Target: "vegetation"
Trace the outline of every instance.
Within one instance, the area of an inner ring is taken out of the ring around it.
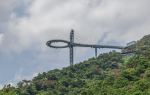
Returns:
[[[0,95],[150,95],[150,35],[147,35],[135,44],[127,48],[129,48],[137,51],[134,54],[124,55],[114,51],[112,52],[102,54],[97,57],[99,58],[92,58],[86,61],[82,62],[78,64],[75,64],[73,68],[69,67],[64,68],[61,70],[57,69],[46,72],[44,72],[35,77],[30,81],[24,80],[18,83],[16,88],[11,86],[12,85],[7,85],[0,91]]]

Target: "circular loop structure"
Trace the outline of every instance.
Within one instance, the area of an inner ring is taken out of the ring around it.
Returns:
[[[51,40],[47,42],[46,45],[52,48],[66,48],[70,46],[70,42],[63,40]],[[60,46],[55,46],[51,44],[54,43],[60,43],[61,42],[62,43],[66,43],[68,45]]]

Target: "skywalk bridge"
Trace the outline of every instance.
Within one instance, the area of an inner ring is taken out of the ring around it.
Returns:
[[[125,48],[126,47],[120,46],[106,45],[101,45],[91,44],[87,44],[75,43],[74,40],[74,30],[71,30],[70,35],[70,41],[62,40],[61,39],[51,40],[46,43],[46,45],[52,48],[69,48],[70,52],[70,63],[71,67],[73,64],[74,58],[73,60],[74,56],[74,47],[85,47],[94,48],[95,50],[95,57],[97,57],[97,49],[103,48],[116,49],[120,49],[121,50]],[[66,45],[60,46],[52,45],[55,43],[63,43]]]

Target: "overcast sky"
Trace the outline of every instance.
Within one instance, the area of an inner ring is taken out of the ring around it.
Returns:
[[[143,35],[150,34],[150,5],[150,0],[0,0],[0,85],[8,83],[15,83],[23,79],[32,79],[33,76],[37,75],[37,73],[47,71],[52,69],[64,67],[69,65],[68,49],[60,49],[55,50],[50,48],[45,45],[46,41],[53,39],[62,39],[69,40],[69,33],[71,29],[75,29],[75,41],[80,43],[101,44],[116,45],[120,45],[125,46],[127,42],[140,39]],[[90,49],[80,48],[75,48],[75,63],[85,60],[90,57],[94,57],[94,50]],[[110,51],[108,50],[99,50],[102,51]]]

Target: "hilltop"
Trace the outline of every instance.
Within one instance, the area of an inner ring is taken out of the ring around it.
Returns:
[[[24,80],[18,83],[16,88],[11,86],[12,85],[7,85],[0,91],[0,95],[150,95],[150,35],[147,35],[143,37],[143,38],[132,45],[127,47],[126,50],[132,50],[136,51],[133,54],[125,55],[115,51],[107,53],[101,54],[96,58],[89,58],[91,59],[85,61],[78,64],[75,64],[73,68],[69,67],[64,68],[60,70],[59,69],[51,70],[47,72],[44,72],[35,77],[30,81]]]

